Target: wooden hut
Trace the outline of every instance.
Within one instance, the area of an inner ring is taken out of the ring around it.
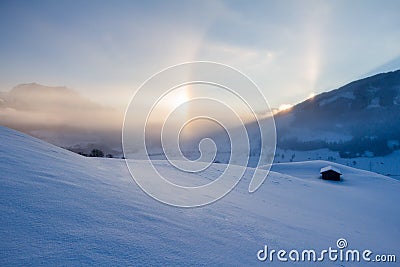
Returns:
[[[341,180],[340,176],[343,174],[338,169],[331,166],[326,166],[328,167],[321,168],[320,173],[322,177],[322,179],[327,180],[339,181]]]

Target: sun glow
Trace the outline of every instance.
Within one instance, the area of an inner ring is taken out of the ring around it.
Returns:
[[[291,104],[283,104],[279,106],[279,111],[288,110],[292,108],[294,106]]]
[[[188,91],[186,87],[183,87],[175,89],[167,94],[161,99],[159,104],[163,107],[169,109],[167,110],[172,110],[189,101],[190,99],[188,93]]]
[[[189,100],[188,92],[187,92],[186,88],[182,88],[182,89],[177,91],[176,94],[173,95],[171,101],[172,106],[176,107],[181,105],[185,103]]]

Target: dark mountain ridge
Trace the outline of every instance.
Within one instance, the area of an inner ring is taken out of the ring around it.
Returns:
[[[380,156],[388,154],[399,147],[400,133],[400,70],[379,74],[352,82],[335,90],[321,94],[296,105],[292,109],[279,113],[275,116],[278,140],[277,144],[279,148],[297,150],[311,150],[325,148],[340,152],[341,157],[355,157],[365,155],[367,152],[376,156]]]

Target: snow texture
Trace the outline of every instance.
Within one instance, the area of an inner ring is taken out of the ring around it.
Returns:
[[[256,254],[265,244],[274,249],[324,249],[334,247],[337,239],[346,238],[351,249],[371,249],[374,253],[388,253],[400,255],[400,207],[400,182],[384,176],[325,161],[275,164],[267,179],[257,192],[250,195],[247,191],[249,179],[246,175],[234,190],[218,202],[201,208],[189,209],[175,208],[158,202],[143,193],[129,175],[124,161],[116,159],[86,158],[7,128],[0,126],[0,254],[0,266],[159,266],[223,265],[230,266],[251,266],[255,265],[284,266],[310,266],[310,263],[300,263],[258,262]],[[159,168],[176,174],[176,179],[184,183],[204,179],[214,179],[224,170],[225,164],[212,164],[206,178],[200,174],[186,177],[163,161],[157,161]],[[342,182],[325,181],[320,179],[319,169],[329,164],[343,172]],[[326,261],[318,265],[333,266],[361,266],[365,263],[343,263]],[[137,168],[141,168],[141,162],[137,161]],[[397,266],[386,263],[385,266]]]

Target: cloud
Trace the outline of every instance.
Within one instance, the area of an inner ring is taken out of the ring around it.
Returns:
[[[110,129],[121,125],[122,117],[113,109],[105,107],[93,102],[74,91],[65,87],[50,87],[33,83],[31,84],[25,84],[14,87],[10,92],[3,94],[0,106],[1,114],[0,119],[1,123],[6,122],[18,125],[22,122],[25,124],[40,124],[46,126],[68,125],[74,127],[85,127],[97,129]]]
[[[15,86],[10,92],[0,94],[0,124],[9,127],[29,133],[45,139],[59,145],[75,144],[83,140],[92,141],[108,139],[119,140],[122,124],[123,114],[111,108],[105,107],[94,102],[82,96],[73,90],[65,87],[53,87],[32,83]],[[69,137],[61,141],[60,136],[65,136],[67,132]]]

